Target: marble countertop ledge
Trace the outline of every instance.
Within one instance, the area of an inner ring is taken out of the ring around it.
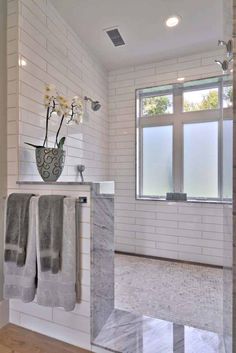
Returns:
[[[99,197],[113,197],[114,195],[114,182],[112,181],[88,182],[84,182],[70,181],[72,182],[66,181],[49,182],[39,181],[17,181],[16,184],[19,185],[39,185],[66,186],[77,186],[75,185],[82,186],[90,186],[92,191],[94,192],[94,196]],[[106,183],[108,186],[108,188],[106,188]]]
[[[36,185],[89,185],[100,184],[100,182],[66,182],[68,181],[62,182],[53,182],[35,181],[17,181],[16,183],[19,185],[27,185],[31,184]]]

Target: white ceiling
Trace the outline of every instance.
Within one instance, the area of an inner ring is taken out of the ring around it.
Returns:
[[[223,28],[223,0],[65,0],[51,0],[59,12],[91,50],[100,60],[104,64],[107,69],[115,69],[131,65],[148,63],[167,58],[196,53],[200,51],[213,50],[217,48],[217,40],[222,38]],[[118,26],[121,34],[126,42],[126,46],[114,47],[108,36],[103,29]],[[182,18],[180,25],[174,28],[167,28],[164,23],[166,18],[173,14],[179,14]]]

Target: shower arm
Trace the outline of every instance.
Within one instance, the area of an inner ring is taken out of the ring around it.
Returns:
[[[92,99],[86,96],[85,95],[84,100],[89,101],[92,103],[94,102]]]

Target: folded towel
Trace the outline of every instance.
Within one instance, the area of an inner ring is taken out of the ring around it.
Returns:
[[[55,274],[60,270],[61,264],[61,252],[62,242],[63,220],[63,202],[64,196],[58,195],[45,195],[40,197],[39,202],[39,241],[41,272],[50,271]]]
[[[37,302],[41,305],[53,307],[62,307],[67,311],[71,311],[74,309],[76,302],[76,224],[75,211],[76,199],[67,197],[69,198],[64,198],[63,227],[62,247],[61,254],[61,270],[56,274],[51,273],[50,271],[46,272],[42,270],[42,265],[40,257],[40,239],[39,232],[36,234],[38,274]],[[36,212],[36,225],[39,221],[39,218]]]
[[[35,296],[36,288],[36,232],[35,213],[37,209],[38,197],[32,197],[30,201],[29,214],[29,220],[28,239],[26,251],[26,257],[24,266],[20,267],[14,262],[4,262],[4,299],[11,299],[16,298],[21,300],[26,303],[33,301]],[[6,211],[5,216],[6,218]]]
[[[20,267],[24,266],[26,257],[26,252],[28,236],[29,218],[29,208],[30,200],[33,194],[14,193],[9,196],[7,202],[6,223],[5,246],[5,251],[4,256],[5,262],[14,262]]]

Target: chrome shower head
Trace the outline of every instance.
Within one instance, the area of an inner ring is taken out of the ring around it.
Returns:
[[[91,109],[94,111],[98,111],[101,107],[101,103],[100,105],[99,101],[94,101],[90,98],[86,96],[83,98],[87,101],[90,101],[91,103]]]
[[[91,103],[91,106],[92,110],[97,111],[101,108],[101,104],[97,101],[95,101]]]
[[[228,71],[229,67],[229,61],[225,60],[222,62],[219,60],[215,60],[216,63],[220,66],[221,66],[221,67],[223,71],[223,73],[226,73]]]

